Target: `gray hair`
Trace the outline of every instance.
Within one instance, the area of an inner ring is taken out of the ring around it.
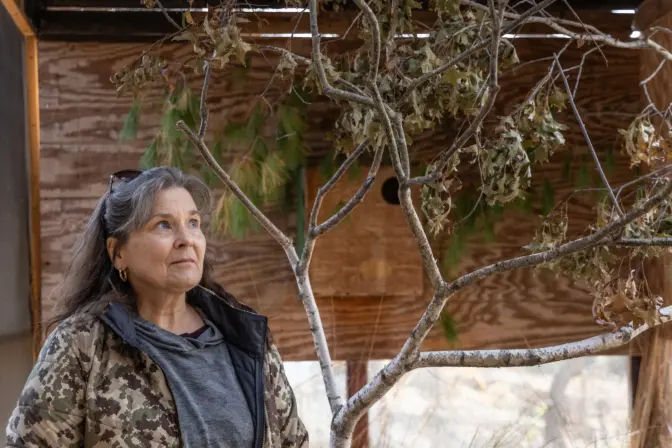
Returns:
[[[184,188],[190,193],[200,211],[205,214],[210,210],[212,196],[208,187],[197,177],[185,174],[181,170],[171,167],[157,167],[143,171],[135,178],[117,183],[101,197],[75,246],[72,261],[57,295],[56,315],[49,322],[47,326],[57,324],[76,313],[86,313],[99,314],[112,301],[118,301],[131,308],[135,308],[133,294],[130,285],[121,280],[107,252],[106,241],[108,237],[115,237],[119,242],[118,246],[123,246],[133,232],[139,229],[150,219],[155,199],[160,191],[171,188]],[[203,275],[200,285],[224,295],[228,294],[212,279],[212,267],[206,252]]]

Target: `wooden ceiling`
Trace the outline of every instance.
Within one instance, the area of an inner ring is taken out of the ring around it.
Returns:
[[[152,41],[164,36],[174,30],[158,8],[150,9],[144,7],[141,0],[23,0],[24,7],[41,40],[65,41],[69,40],[88,41],[108,41],[112,42],[131,41]],[[596,10],[635,9],[642,0],[567,0],[575,10]],[[239,0],[240,8],[282,8],[286,6],[284,1],[270,0]],[[180,24],[182,13],[188,4],[186,0],[162,0],[162,4],[173,18]],[[194,0],[192,8],[203,11],[209,4],[218,4],[220,0]],[[272,16],[282,19],[282,16],[296,15],[296,10],[283,13],[276,13]],[[566,1],[558,0],[556,8],[567,10]],[[427,4],[428,0],[424,0],[420,3]],[[528,2],[518,2],[524,5]]]

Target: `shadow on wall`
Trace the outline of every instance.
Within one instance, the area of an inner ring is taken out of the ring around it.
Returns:
[[[12,411],[16,405],[19,395],[25,383],[33,363],[32,357],[31,344],[32,338],[30,332],[8,337],[0,338],[0,446],[3,446],[6,439],[6,435],[5,431],[7,423]]]

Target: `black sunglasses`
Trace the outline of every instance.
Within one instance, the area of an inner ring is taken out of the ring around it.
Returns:
[[[112,195],[112,186],[117,184],[121,182],[130,181],[138,177],[142,174],[144,170],[136,169],[126,169],[113,173],[110,177],[108,196]]]

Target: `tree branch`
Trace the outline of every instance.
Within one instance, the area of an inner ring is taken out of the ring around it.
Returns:
[[[170,16],[160,0],[155,0],[156,4],[160,9],[162,13],[165,17],[177,30],[182,31],[182,27]]]
[[[307,239],[305,243],[300,262],[296,269],[297,276],[306,274],[312,257],[315,241],[318,236],[337,224],[342,218],[326,227],[316,230],[318,228],[317,221],[319,213],[323,200],[327,193],[331,190],[347,171],[354,162],[367,148],[369,142],[366,138],[346,159],[332,176],[327,183],[318,189],[311,213],[309,219],[309,228],[307,234]],[[365,181],[364,186],[367,182]]]
[[[551,17],[530,17],[541,9],[529,15],[529,10],[522,14],[506,12],[504,16],[515,20],[516,26],[525,23],[527,24],[532,23],[543,24],[562,34],[563,34],[574,40],[590,40],[596,43],[602,42],[608,45],[616,48],[631,49],[642,49],[649,48],[653,49],[667,60],[672,61],[672,53],[651,39],[650,37],[644,40],[628,42],[624,42],[614,38],[593,26],[583,24],[579,22]],[[484,10],[486,7],[471,0],[460,0],[462,4],[478,9]],[[563,25],[581,28],[594,34],[577,33],[561,25]],[[508,26],[505,32],[509,31]]]
[[[395,114],[393,118],[397,141],[397,145],[399,149],[401,166],[404,172],[404,176],[407,180],[410,175],[410,166],[409,155],[405,133],[403,125],[403,118],[401,114]]]
[[[441,66],[413,80],[409,85],[406,92],[401,101],[404,101],[412,91],[428,80],[443,73],[453,66],[463,61],[486,47],[491,43],[492,37],[484,39],[481,43],[462,53]],[[530,16],[544,9],[553,4],[557,0],[544,0],[518,16],[513,22],[509,23],[501,29],[501,33],[506,33],[521,25]]]
[[[542,348],[530,349],[496,350],[439,351],[435,352],[422,352],[412,369],[430,367],[475,367],[488,368],[534,366],[562,360],[566,360],[597,353],[627,344],[633,339],[652,328],[672,320],[672,305],[659,310],[660,314],[660,322],[651,326],[644,324],[636,328],[628,326],[612,332],[575,342]]]
[[[668,182],[661,191],[636,206],[627,214],[611,222],[590,235],[564,244],[551,250],[495,263],[462,276],[441,289],[436,291],[425,312],[405,343],[399,354],[378,373],[371,382],[347,401],[346,405],[335,417],[334,423],[344,434],[350,434],[358,418],[376,401],[394,386],[401,376],[413,369],[419,358],[419,348],[431,329],[438,320],[441,312],[449,298],[463,288],[494,274],[542,264],[576,252],[602,244],[608,244],[607,237],[649,211],[668,197],[672,191],[672,182]]]
[[[585,125],[582,119],[575,102],[574,97],[567,78],[563,70],[557,55],[555,55],[555,62],[559,69],[560,76],[561,76],[567,93],[569,102],[576,119],[581,129],[582,133],[590,151],[599,174],[618,214],[623,216],[623,212],[605,174],[591,140],[589,136]]]
[[[205,135],[206,130],[208,121],[209,110],[207,104],[207,96],[209,85],[211,73],[211,61],[204,61],[205,68],[204,75],[204,80],[201,93],[200,102],[200,121],[199,130],[197,135],[199,139],[203,139]],[[216,50],[212,52],[214,57]]]
[[[312,61],[315,66],[318,79],[323,92],[326,96],[354,102],[370,106],[373,106],[373,100],[369,97],[335,88],[331,86],[327,78],[321,56],[320,45],[320,36],[318,27],[317,12],[317,0],[309,0],[310,23],[310,27],[312,39]]]
[[[402,159],[400,156],[400,146],[397,141],[391,122],[390,117],[386,109],[379,90],[376,84],[372,82],[371,87],[374,93],[375,102],[377,110],[384,127],[390,149],[390,153],[396,175],[399,181],[399,200],[407,222],[417,242],[425,271],[429,277],[434,290],[441,290],[445,283],[443,279],[434,256],[428,239],[425,233],[421,222],[413,206],[410,187],[407,183],[408,178],[403,165]],[[403,134],[399,139],[404,139]]]
[[[311,233],[316,237],[328,231],[342,221],[346,217],[347,217],[354,208],[361,203],[374,184],[377,174],[381,164],[384,151],[384,147],[380,146],[375,152],[374,159],[367,176],[364,182],[350,200],[335,214],[321,224],[314,227]]]
[[[372,29],[373,39],[373,44],[370,65],[369,77],[372,82],[377,82],[378,74],[378,69],[380,64],[381,50],[381,45],[380,26],[375,14],[368,4],[363,0],[355,0],[355,2],[359,8],[363,11],[367,18]]]
[[[267,218],[252,202],[231,178],[228,173],[224,170],[214,158],[211,152],[207,147],[203,139],[199,137],[181,120],[176,123],[176,127],[183,132],[196,147],[209,165],[215,172],[219,178],[233,193],[238,198],[254,217],[262,226],[283,248],[293,266],[298,262],[298,257],[292,244],[292,240],[288,237]]]
[[[277,53],[286,54],[291,56],[295,60],[304,64],[308,65],[312,62],[310,58],[303,57],[287,49],[275,46],[267,45],[263,45],[256,48],[260,52],[267,51],[271,51]]]
[[[624,238],[616,239],[610,244],[616,246],[630,247],[647,246],[659,246],[668,247],[672,246],[672,238],[668,237],[654,237],[650,238]]]
[[[314,345],[320,366],[322,376],[325,387],[326,393],[332,414],[336,414],[344,405],[344,400],[338,392],[338,388],[326,338],[320,314],[314,296],[309,278],[307,273],[298,276],[295,272],[299,296],[304,306],[310,328],[313,338]]]
[[[501,20],[497,15],[494,6],[494,0],[489,0],[489,8],[493,24],[492,35],[490,39],[490,70],[487,91],[488,96],[485,103],[481,108],[478,114],[471,123],[466,131],[455,140],[448,150],[444,151],[439,157],[432,174],[418,177],[409,180],[407,184],[422,184],[434,181],[440,177],[446,165],[454,154],[461,149],[468,140],[473,137],[480,127],[487,116],[493,108],[500,88],[498,84],[498,72],[499,48],[501,28]]]
[[[324,197],[342,177],[355,160],[362,154],[368,145],[368,139],[365,139],[348,157],[325,185],[319,188],[309,220],[309,230],[301,258],[295,269],[295,274],[299,291],[311,324],[311,330],[319,324],[320,331],[314,334],[324,336],[318,309],[314,297],[308,275],[308,270],[317,237],[334,227],[341,221],[362,201],[374,182],[382,160],[383,146],[377,149],[367,178],[352,199],[335,215],[330,218],[324,223],[318,226],[317,221],[319,211]],[[319,342],[315,339],[315,344],[330,405],[333,415],[343,407],[343,400],[338,393],[327,344],[326,338],[321,338]]]
[[[198,134],[197,134],[200,139],[204,138],[208,123],[209,111],[207,104],[207,97],[211,74],[211,70],[212,60],[217,56],[217,50],[215,49],[212,53],[211,60],[207,60],[203,63],[205,67],[204,72],[204,81],[201,92],[200,103],[200,122]],[[224,25],[228,23],[231,13],[231,4],[227,9],[223,10],[219,25],[221,29]],[[208,20],[206,16],[206,20]]]

